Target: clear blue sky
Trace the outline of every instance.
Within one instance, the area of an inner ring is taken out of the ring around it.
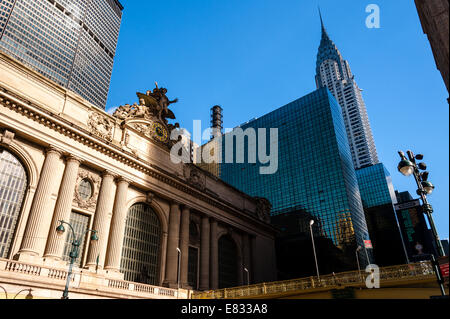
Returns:
[[[224,126],[230,128],[271,111],[315,90],[315,62],[320,39],[320,24],[317,6],[321,7],[324,22],[330,36],[350,65],[358,84],[362,89],[380,159],[391,173],[395,188],[415,194],[414,180],[400,175],[396,169],[399,159],[396,151],[410,149],[424,154],[430,173],[430,180],[437,186],[430,200],[435,210],[434,218],[441,238],[449,238],[449,107],[446,101],[448,94],[440,74],[436,68],[429,42],[423,33],[413,0],[319,0],[189,0],[137,1],[121,0],[125,7],[107,107],[108,111],[122,104],[137,102],[135,93],[153,89],[155,81],[167,88],[169,98],[179,97],[180,102],[171,106],[181,126],[192,131],[192,120],[202,120],[205,128],[209,123],[209,108],[219,103],[224,109]],[[381,29],[369,29],[365,27],[366,5],[376,3],[381,9]]]

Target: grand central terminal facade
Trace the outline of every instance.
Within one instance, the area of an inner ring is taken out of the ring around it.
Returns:
[[[191,163],[174,163],[170,158],[170,150],[174,142],[168,137],[178,125],[169,124],[168,119],[176,118],[168,106],[177,101],[168,101],[164,87],[138,95],[139,103],[121,106],[111,115],[97,108],[74,93],[58,85],[4,54],[0,53],[0,297],[31,289],[35,298],[60,298],[68,277],[68,264],[72,257],[74,267],[69,286],[70,298],[189,298],[189,293],[276,280],[274,241],[276,230],[270,224],[270,206],[265,199],[251,197],[230,186],[206,171]],[[79,254],[71,255],[75,241]]]

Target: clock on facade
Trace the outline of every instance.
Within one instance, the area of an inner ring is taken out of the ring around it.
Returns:
[[[153,137],[162,142],[166,142],[168,139],[168,132],[166,128],[160,123],[158,122],[154,122],[152,126]]]

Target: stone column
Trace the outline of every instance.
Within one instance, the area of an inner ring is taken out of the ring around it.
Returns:
[[[168,240],[166,258],[166,270],[165,285],[172,288],[177,287],[178,263],[178,253],[177,248],[179,248],[180,230],[180,208],[178,203],[174,202],[170,205],[169,223]]]
[[[80,166],[81,160],[69,154],[66,159],[66,164],[56,203],[52,221],[48,237],[47,245],[45,250],[44,257],[48,257],[57,260],[61,260],[64,249],[66,234],[62,235],[57,234],[56,229],[60,224],[60,219],[66,222],[70,222],[70,218],[75,187],[77,179],[79,166]]]
[[[190,215],[190,210],[188,206],[184,206],[182,210],[181,219],[180,239],[181,259],[181,287],[188,287],[188,268],[189,246],[189,237]]]
[[[210,280],[211,280],[210,284],[210,288],[215,290],[219,288],[219,275],[218,252],[218,246],[217,229],[218,225],[216,220],[213,219],[211,222],[210,229],[210,243],[211,247],[210,256],[210,264],[211,262],[210,269],[211,273]]]
[[[107,251],[105,265],[105,269],[115,272],[120,272],[120,267],[121,255],[123,244],[127,210],[126,212],[126,202],[128,189],[130,182],[122,178],[119,178],[115,198],[110,232],[109,234]]]
[[[210,224],[208,216],[202,216],[201,232],[201,236],[200,259],[200,281],[199,290],[209,290],[209,278],[210,272],[209,266],[210,256]]]
[[[55,169],[61,157],[61,152],[53,147],[51,147],[46,150],[46,157],[42,169],[39,180],[30,211],[20,250],[19,255],[41,256],[44,248],[52,218],[52,213],[50,209],[50,203],[51,193],[55,184],[57,181],[57,176],[55,173]]]
[[[160,266],[160,274],[158,286],[162,286],[165,280],[166,262],[167,262],[166,258],[167,248],[168,235],[167,231],[163,231],[162,235],[161,248],[160,257],[161,255]]]
[[[97,256],[99,260],[98,267],[100,269],[103,268],[106,252],[106,248],[108,241],[108,236],[110,227],[114,198],[113,188],[114,184],[114,175],[108,171],[103,171],[102,181],[98,197],[97,202],[92,229],[97,231],[98,239],[97,241],[91,241],[87,259],[86,268],[94,268],[97,264]]]

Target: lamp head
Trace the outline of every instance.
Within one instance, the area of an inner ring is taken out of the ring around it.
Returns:
[[[33,299],[33,295],[31,294],[32,290],[33,289],[29,289],[29,291],[25,298],[27,300],[29,300]]]
[[[422,170],[426,170],[427,169],[427,165],[426,164],[422,162],[423,163],[419,163],[418,166],[418,168]]]
[[[65,229],[62,223],[56,228],[56,231],[58,235],[62,235],[65,231]]]
[[[91,237],[91,241],[98,241],[99,237],[98,239],[97,231],[93,232],[93,233]]]
[[[422,172],[421,175],[421,179],[422,181],[426,181],[428,180],[429,172],[425,171],[426,172]]]
[[[429,195],[432,193],[435,187],[431,182],[427,181],[422,181],[421,184],[426,194]]]
[[[405,159],[405,160],[400,161],[399,165],[398,163],[398,168],[399,172],[403,174],[405,176],[410,176],[414,171],[414,164],[410,161]]]
[[[312,220],[310,222],[310,226],[312,226],[315,222],[316,221]]]
[[[418,154],[414,156],[416,157],[415,158],[418,160],[423,160],[424,157],[423,154]]]

